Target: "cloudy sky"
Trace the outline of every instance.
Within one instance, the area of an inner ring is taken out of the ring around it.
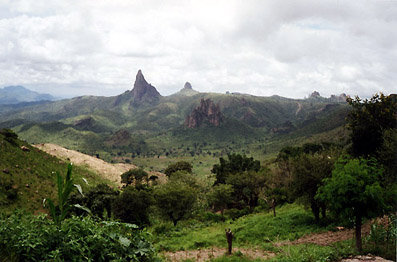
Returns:
[[[317,90],[323,97],[343,93],[368,97],[377,92],[397,93],[397,0],[189,0],[25,0],[0,0],[0,87],[11,85],[23,85],[33,90],[60,96],[93,95],[116,95],[132,88],[136,73],[140,68],[148,81],[164,96],[179,91],[187,80],[199,92],[240,92],[263,96],[278,95],[294,98],[302,98]]]

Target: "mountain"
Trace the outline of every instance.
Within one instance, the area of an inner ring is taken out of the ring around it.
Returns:
[[[22,86],[8,86],[1,89],[0,90],[0,104],[15,104],[23,102],[35,102],[47,100],[52,101],[56,99],[52,96],[48,94],[43,94],[33,91],[29,90]]]
[[[224,117],[220,110],[219,105],[215,105],[213,101],[209,99],[201,99],[200,103],[201,104],[197,107],[186,117],[184,125],[188,127],[189,128],[196,128],[201,126],[204,124],[209,124],[214,126],[218,126],[224,121]]]
[[[101,152],[102,157],[111,160],[121,154],[138,154],[160,155],[171,150],[183,154],[191,151],[191,145],[206,144],[209,151],[222,147],[244,148],[248,144],[260,141],[291,137],[301,137],[305,138],[340,128],[344,123],[344,119],[350,108],[347,104],[318,96],[308,99],[290,99],[277,96],[263,97],[233,93],[234,94],[200,93],[194,90],[188,82],[181,91],[171,96],[161,96],[154,86],[148,83],[139,69],[132,89],[114,97],[84,96],[20,108],[4,113],[0,111],[0,127],[12,128],[24,139],[32,143],[54,143],[90,154]]]

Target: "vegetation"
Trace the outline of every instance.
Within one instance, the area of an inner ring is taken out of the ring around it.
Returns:
[[[369,218],[379,216],[385,212],[384,190],[380,185],[379,181],[382,174],[382,169],[373,161],[368,161],[364,159],[349,159],[341,158],[336,164],[331,178],[324,179],[324,184],[319,190],[317,199],[324,201],[328,204],[329,208],[338,214],[350,218],[354,218],[356,243],[356,247],[359,252],[362,251],[361,228],[363,218]]]
[[[35,216],[17,212],[8,217],[0,217],[0,260],[3,261],[155,261],[155,252],[149,241],[149,235],[145,232],[138,230],[135,225],[116,222],[97,221],[93,218],[87,217],[82,218],[73,216],[64,220],[60,227],[46,218],[46,215]]]
[[[140,167],[121,174],[122,186],[118,190],[85,174],[83,180],[81,169],[76,167],[75,177],[71,178],[71,167],[19,140],[17,135],[10,129],[0,130],[1,180],[0,206],[4,210],[11,210],[24,205],[22,201],[33,199],[35,203],[27,208],[32,211],[42,210],[42,198],[58,200],[48,200],[52,221],[42,215],[34,217],[21,213],[9,212],[3,215],[0,227],[0,260],[35,260],[40,252],[47,252],[39,259],[54,260],[80,260],[85,253],[84,260],[107,261],[112,260],[155,261],[155,252],[148,239],[152,239],[158,252],[226,247],[225,228],[230,228],[235,236],[233,246],[242,249],[258,250],[275,254],[269,261],[335,261],[348,255],[368,251],[391,258],[395,254],[387,248],[395,245],[395,217],[397,190],[395,175],[396,126],[385,124],[395,119],[394,98],[381,95],[362,101],[358,98],[349,101],[352,106],[348,119],[351,137],[340,128],[330,131],[332,124],[320,128],[327,118],[335,120],[347,115],[345,107],[324,101],[300,101],[300,112],[296,111],[296,102],[274,97],[265,101],[270,104],[279,102],[279,112],[264,102],[262,98],[233,96],[215,96],[211,98],[219,104],[225,115],[225,122],[218,127],[204,126],[194,130],[186,128],[173,129],[192,104],[193,100],[182,103],[174,96],[160,101],[153,107],[149,106],[128,108],[128,97],[121,96],[112,102],[113,107],[99,109],[105,98],[95,101],[85,98],[44,105],[71,109],[58,124],[40,123],[25,123],[15,128],[24,135],[37,128],[50,136],[64,132],[66,141],[72,142],[71,137],[76,138],[74,146],[90,151],[100,157],[119,162],[133,162]],[[345,226],[355,226],[357,251],[351,248],[352,240],[322,246],[292,242],[305,235],[333,230],[341,224]],[[361,238],[361,226],[366,219],[387,214],[388,224],[381,222],[374,224],[368,237]],[[243,252],[236,251],[232,256],[213,257],[211,261],[255,261]],[[373,147],[357,146],[362,129],[374,136],[378,144]],[[148,175],[147,169],[164,172],[167,177],[155,182],[156,177]],[[264,110],[287,117],[284,122],[264,114]],[[34,221],[34,228],[22,233],[16,223],[33,227],[28,221]],[[43,194],[35,195],[29,188],[37,189],[39,185],[45,185]],[[78,116],[80,109],[74,109],[71,105],[85,107],[85,117]],[[81,184],[80,193],[71,194],[75,184]],[[20,159],[24,159],[34,173],[22,166]],[[40,115],[32,113],[33,121],[39,121]],[[209,131],[214,135],[207,139],[202,134]],[[114,119],[117,110],[121,110],[120,119]],[[315,134],[318,130],[328,130],[329,133]],[[143,228],[148,228],[154,237],[148,235]],[[129,117],[136,122],[127,124]],[[201,93],[191,97],[202,98]],[[54,122],[60,116],[52,115]],[[236,102],[241,106],[236,112]],[[58,194],[51,189],[56,186]],[[85,181],[90,178],[89,186]]]

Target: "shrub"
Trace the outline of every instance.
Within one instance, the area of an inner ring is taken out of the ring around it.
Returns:
[[[15,212],[12,216],[0,218],[0,261],[8,261],[12,260],[21,261],[155,261],[155,253],[153,248],[147,239],[149,235],[145,232],[139,231],[135,225],[115,222],[99,222],[89,217],[82,218],[74,216],[64,220],[60,226],[56,225],[52,220],[47,219],[45,215],[36,216]]]

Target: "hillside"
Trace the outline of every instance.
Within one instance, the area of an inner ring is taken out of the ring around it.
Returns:
[[[0,194],[0,211],[8,213],[17,208],[23,208],[29,211],[36,212],[44,212],[45,210],[42,205],[43,198],[54,198],[56,192],[54,191],[55,181],[55,171],[65,176],[68,160],[63,161],[40,150],[17,138],[16,134],[9,130],[2,129],[0,133],[0,185],[1,189]],[[76,183],[81,184],[85,189],[86,185],[83,178],[87,180],[89,184],[94,185],[103,182],[109,183],[108,181],[83,167],[74,166],[73,174]]]

